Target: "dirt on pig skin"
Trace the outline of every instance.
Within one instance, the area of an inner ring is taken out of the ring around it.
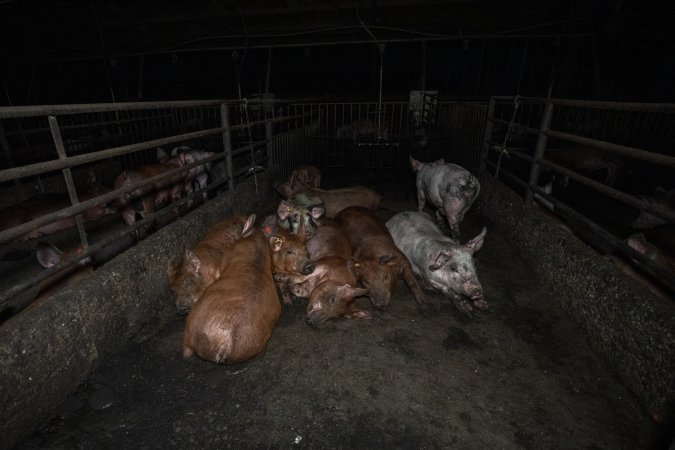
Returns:
[[[476,256],[476,266],[492,312],[469,317],[457,310],[449,299],[427,291],[440,305],[440,310],[422,315],[403,281],[399,281],[387,311],[374,310],[365,299],[358,299],[359,306],[371,310],[372,320],[335,319],[316,329],[305,324],[305,302],[300,300],[285,308],[264,354],[247,363],[230,367],[182,357],[181,346],[184,317],[176,316],[169,326],[127,352],[107,357],[86,383],[21,448],[333,448],[648,449],[655,428],[639,405],[589,348],[580,329],[562,312],[554,295],[538,281],[492,224],[470,212],[461,225],[462,235],[476,235],[484,225],[489,229],[483,249]],[[384,221],[400,210],[416,210],[414,179],[409,189],[389,194],[378,214]],[[104,409],[92,409],[89,397],[105,389],[114,401]],[[354,182],[378,189],[384,177],[372,173]]]

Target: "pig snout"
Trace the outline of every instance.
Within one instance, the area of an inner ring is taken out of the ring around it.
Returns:
[[[482,289],[478,288],[472,293],[470,297],[473,302],[474,306],[481,310],[485,311],[489,309],[489,306],[484,297],[484,293],[483,293]]]
[[[314,272],[315,267],[313,263],[309,262],[307,262],[302,268],[301,273],[304,275],[308,275]]]
[[[308,309],[306,319],[307,324],[313,327],[317,327],[325,321],[321,319],[322,314],[322,307],[320,303],[312,304],[310,302]]]

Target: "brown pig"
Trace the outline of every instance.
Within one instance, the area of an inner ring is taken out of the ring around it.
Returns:
[[[247,236],[254,231],[255,214],[248,216],[237,213],[213,225],[204,237],[192,250],[186,249],[182,260],[174,258],[167,262],[167,276],[171,290],[176,294],[176,305],[179,314],[186,314],[201,296],[206,288],[220,276],[220,265],[227,249],[237,240]]]
[[[45,215],[71,206],[71,202],[67,193],[51,193],[47,194],[38,194],[16,205],[3,209],[0,213],[0,230],[5,230],[36,219]],[[77,226],[75,216],[57,219],[53,222],[44,225],[17,238],[19,240],[26,240],[54,233]],[[87,184],[83,194],[78,193],[78,201],[83,202],[110,191],[97,182],[94,172],[89,172]],[[100,203],[82,212],[82,217],[85,222],[97,220],[106,215],[115,213],[116,209],[105,203]]]
[[[324,219],[313,238],[308,241],[308,249],[312,260],[315,264],[315,269],[312,274],[304,277],[283,277],[279,274],[275,274],[275,280],[288,282],[294,285],[293,292],[296,296],[309,298],[307,310],[307,322],[312,326],[318,326],[333,318],[343,317],[365,319],[370,319],[369,311],[359,310],[354,304],[356,297],[367,295],[367,290],[356,287],[358,280],[356,275],[360,265],[352,259],[351,245],[347,237],[337,224],[332,219]]]
[[[288,184],[291,186],[294,186],[296,182],[301,182],[311,187],[316,188],[320,188],[321,178],[321,174],[318,168],[314,166],[310,165],[303,165],[298,167],[293,171],[288,180]]]
[[[379,308],[385,308],[389,303],[398,278],[402,277],[411,291],[417,303],[421,306],[426,305],[426,298],[413,273],[411,265],[407,258],[396,246],[386,226],[375,216],[373,212],[365,208],[352,206],[340,212],[336,217],[337,222],[348,237],[354,250],[354,257],[360,263],[359,277],[364,287],[368,289],[368,295],[372,303]]]
[[[323,201],[325,208],[325,216],[329,218],[335,218],[337,213],[350,206],[360,206],[372,210],[379,208],[381,201],[381,196],[374,191],[364,186],[357,186],[328,190],[317,189],[298,181],[292,186],[288,183],[277,184],[275,187],[282,197],[288,199],[298,194],[304,194],[313,197],[317,197]]]
[[[300,233],[294,235],[286,232],[269,236],[269,242],[272,253],[273,271],[276,274],[284,274],[287,276],[310,275],[315,270],[315,266],[310,260],[307,250],[304,226],[300,226]],[[277,284],[281,292],[283,300],[285,304],[292,304],[292,299],[290,293],[288,283],[281,282]]]
[[[235,364],[249,360],[263,351],[280,316],[281,308],[272,273],[272,258],[269,245],[261,233],[256,232],[235,242],[228,251],[221,268],[221,276],[205,290],[202,296],[187,316],[183,339],[183,356],[189,357],[196,353],[202,359],[222,364]]]

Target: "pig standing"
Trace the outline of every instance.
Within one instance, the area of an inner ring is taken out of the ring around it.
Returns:
[[[308,240],[312,236],[318,225],[317,220],[324,214],[325,210],[323,203],[320,199],[302,194],[298,194],[289,200],[283,200],[280,202],[275,215],[269,215],[263,220],[261,228],[266,237],[284,230],[292,234],[297,234],[302,226]]]
[[[402,277],[410,289],[417,303],[421,306],[425,305],[426,301],[424,294],[413,274],[411,265],[407,258],[396,246],[386,226],[375,216],[373,212],[365,208],[352,206],[343,210],[336,216],[336,220],[349,239],[354,251],[354,257],[360,264],[359,277],[364,287],[368,289],[368,295],[371,301],[376,307],[383,308],[387,306],[390,300],[398,278]]]
[[[482,247],[487,228],[464,245],[459,244],[443,234],[430,216],[423,212],[415,212],[407,211],[393,216],[386,224],[397,246],[409,259],[414,272],[431,287],[442,292],[445,296],[450,297],[458,308],[467,314],[471,314],[472,308],[469,299],[479,310],[488,310],[488,305],[484,297],[482,287],[477,277],[472,255]]]
[[[324,190],[311,187],[301,182],[297,182],[292,187],[289,183],[277,184],[275,187],[282,197],[287,199],[300,194],[305,194],[312,197],[317,197],[322,200],[325,207],[325,213],[327,218],[335,218],[337,213],[350,206],[360,206],[372,210],[376,210],[379,206],[382,200],[379,194],[369,188],[362,186],[358,186],[329,190]]]
[[[254,230],[255,214],[248,216],[236,213],[211,227],[203,239],[192,250],[186,249],[182,260],[174,258],[167,262],[167,276],[171,290],[175,293],[177,310],[179,314],[186,314],[201,296],[207,287],[217,279],[220,275],[221,260],[225,255],[226,250],[236,241],[251,234]]]
[[[465,169],[457,165],[451,164],[445,164],[443,158],[432,163],[426,163],[418,161],[410,157],[411,164],[413,171],[417,173],[416,183],[418,204],[418,211],[422,211],[427,201],[437,208],[437,221],[442,222],[442,216],[445,216],[451,231],[451,237],[459,241],[459,225],[477,197],[480,190],[479,181]]]
[[[183,355],[188,358],[195,353],[202,359],[224,364],[234,364],[248,360],[263,351],[280,316],[281,308],[272,273],[272,257],[269,244],[261,233],[254,233],[249,236],[236,241],[229,249],[222,265],[220,278],[209,286],[187,316],[183,339]]]
[[[3,209],[0,213],[0,230],[5,230],[36,219],[47,214],[72,206],[69,196],[65,192],[56,194],[38,194],[16,205]],[[76,216],[70,216],[53,221],[16,238],[22,241],[68,229],[76,226]],[[78,194],[78,200],[82,202],[111,191],[97,182],[94,172],[89,172],[86,189],[82,195]],[[83,221],[95,221],[106,215],[115,213],[116,209],[105,203],[99,203],[82,212]]]
[[[313,238],[307,243],[310,259],[315,263],[315,268],[311,275],[298,277],[284,274],[275,274],[275,280],[279,282],[286,282],[293,285],[292,292],[299,297],[308,297],[307,316],[307,322],[312,326],[318,326],[331,319],[341,317],[364,319],[370,319],[370,313],[357,308],[354,302],[357,297],[367,295],[367,289],[357,288],[357,275],[360,264],[352,259],[351,245],[347,237],[335,221],[325,218]]]
[[[294,186],[296,182],[300,182],[314,188],[319,188],[321,181],[321,174],[318,168],[314,166],[310,165],[304,165],[296,168],[292,173],[287,182],[290,186]]]

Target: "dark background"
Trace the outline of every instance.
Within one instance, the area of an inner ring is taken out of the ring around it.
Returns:
[[[583,1],[543,0],[454,0],[448,1],[376,0],[370,1],[266,0],[243,2],[230,0],[166,1],[96,1],[0,0],[0,106],[13,105],[182,99],[237,98],[237,79],[241,80],[241,96],[264,92],[269,48],[273,46],[269,90],[279,98],[304,96],[363,99],[378,97],[379,53],[365,26],[384,44],[383,96],[404,96],[416,89],[438,90],[445,99],[486,99],[489,95],[516,94],[558,97],[643,101],[675,101],[673,79],[675,68],[670,31],[672,23],[667,2],[619,0]]]

